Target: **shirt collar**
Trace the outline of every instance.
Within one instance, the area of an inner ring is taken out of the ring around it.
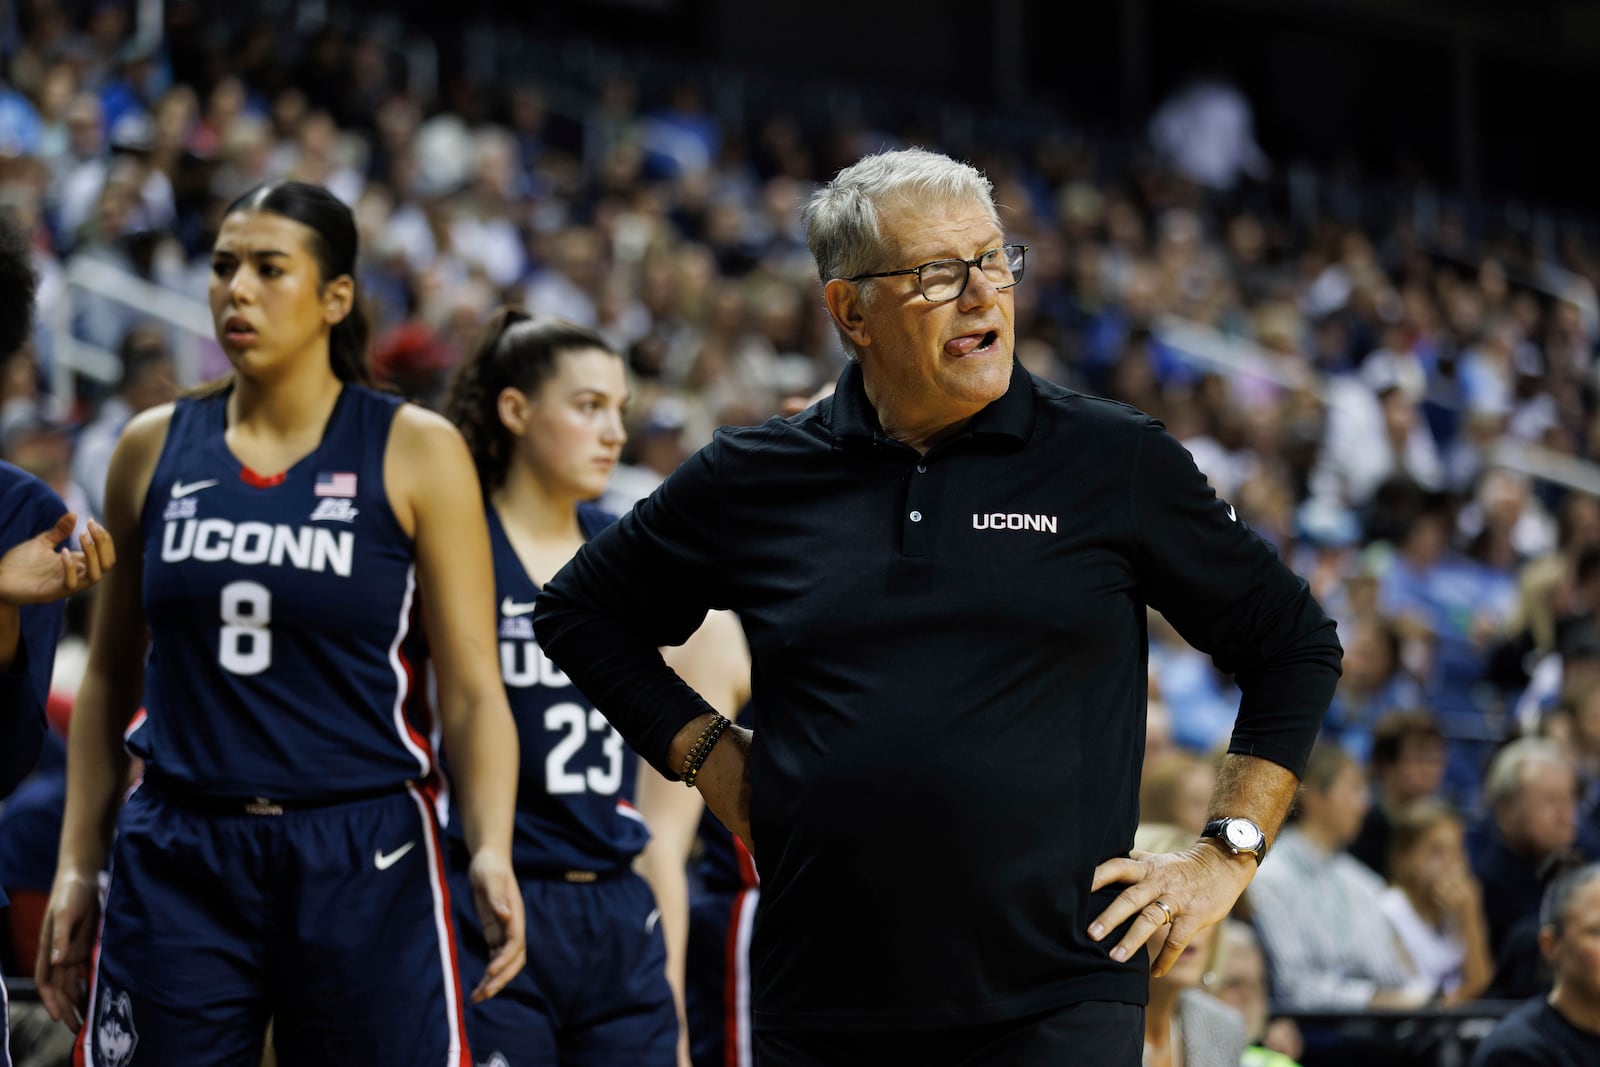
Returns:
[[[1007,391],[977,413],[952,441],[966,438],[1019,449],[1031,435],[1035,420],[1033,383],[1029,372],[1013,357],[1012,375]],[[835,450],[869,448],[885,438],[880,422],[865,393],[863,374],[858,360],[849,360],[839,378],[833,395],[829,422]]]

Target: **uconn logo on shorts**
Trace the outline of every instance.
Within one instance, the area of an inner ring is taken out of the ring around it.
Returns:
[[[96,1067],[126,1067],[131,1063],[138,1040],[130,998],[126,992],[102,987],[95,1013],[93,1043],[93,1060]]]

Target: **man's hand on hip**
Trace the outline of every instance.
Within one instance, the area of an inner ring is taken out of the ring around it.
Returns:
[[[1179,853],[1150,853],[1134,850],[1128,858],[1114,858],[1097,866],[1090,892],[1118,883],[1132,883],[1090,924],[1089,935],[1098,942],[1130,918],[1135,919],[1111,953],[1112,958],[1124,962],[1167,921],[1173,925],[1164,947],[1150,969],[1153,978],[1166,974],[1198,931],[1226,917],[1254,875],[1258,864],[1253,856],[1231,854],[1211,841],[1202,841]]]

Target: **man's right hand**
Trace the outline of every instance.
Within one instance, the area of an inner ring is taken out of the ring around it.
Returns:
[[[88,973],[100,916],[98,877],[61,870],[56,878],[41,928],[35,972],[35,983],[42,1002],[52,1019],[65,1023],[74,1030],[80,1029],[86,1017]]]
[[[92,519],[80,541],[82,551],[74,551],[61,543],[68,539],[76,525],[76,516],[70,512],[59,518],[53,527],[14,546],[0,560],[0,603],[15,607],[52,602],[96,584],[115,563],[114,545],[107,530]]]

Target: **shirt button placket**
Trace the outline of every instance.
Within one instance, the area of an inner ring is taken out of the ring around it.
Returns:
[[[927,463],[917,462],[908,474],[906,480],[906,498],[902,531],[903,554],[907,556],[922,556],[927,554],[932,532],[933,517],[936,512],[934,505],[932,480],[921,476],[927,473]]]

